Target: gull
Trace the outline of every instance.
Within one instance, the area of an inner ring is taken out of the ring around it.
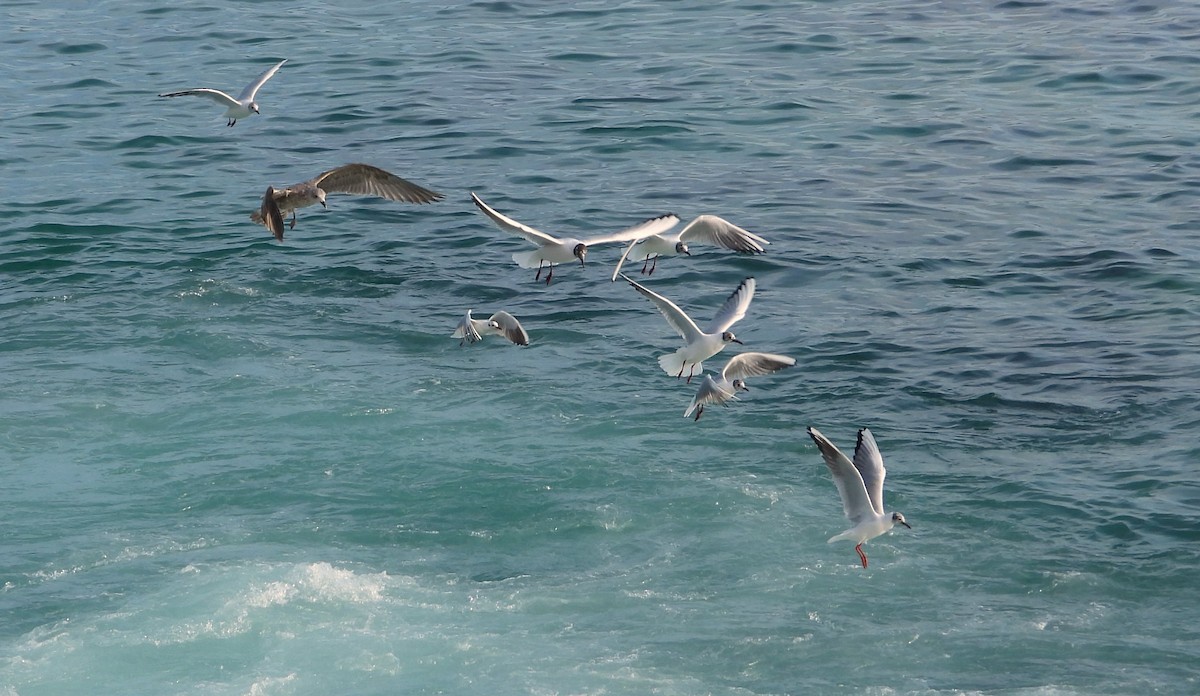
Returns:
[[[538,247],[534,251],[514,253],[512,259],[522,268],[538,268],[535,280],[539,280],[543,269],[549,268],[545,283],[550,285],[554,265],[571,262],[577,258],[584,267],[588,247],[602,243],[623,242],[648,236],[667,230],[678,223],[678,217],[672,214],[652,218],[619,232],[582,239],[568,237],[556,238],[501,214],[483,202],[473,191],[471,197],[477,207],[503,230],[516,234]]]
[[[729,222],[718,216],[705,214],[698,216],[677,233],[664,232],[631,242],[621,257],[611,279],[616,280],[625,261],[644,260],[641,274],[650,275],[656,270],[657,261],[661,256],[690,255],[688,243],[703,243],[747,254],[756,254],[765,252],[764,246],[771,244],[767,240]]]
[[[664,371],[676,377],[682,377],[684,369],[691,366],[687,381],[697,372],[703,372],[702,361],[720,352],[730,342],[742,344],[728,328],[744,317],[756,289],[756,280],[752,277],[745,278],[729,297],[705,330],[701,331],[697,324],[673,302],[622,274],[621,276],[639,292],[653,302],[671,325],[686,341],[686,345],[675,352],[659,357],[659,363]]]
[[[735,356],[728,361],[716,380],[710,375],[706,375],[684,415],[687,419],[695,410],[695,420],[699,420],[707,404],[724,404],[728,401],[738,399],[737,392],[750,390],[745,384],[744,378],[769,374],[794,365],[797,360],[787,356],[757,352],[747,352]]]
[[[260,75],[256,80],[245,87],[236,99],[222,91],[209,88],[200,88],[162,94],[158,95],[162,97],[195,96],[205,97],[227,108],[224,116],[228,119],[227,126],[232,127],[239,119],[248,117],[251,113],[260,114],[259,106],[255,100],[256,95],[259,90],[280,68],[288,59],[284,59]]]
[[[832,474],[842,500],[844,513],[853,526],[829,539],[829,543],[844,539],[856,541],[855,549],[861,560],[863,568],[867,567],[867,558],[861,547],[867,541],[892,529],[896,523],[912,529],[900,512],[885,513],[883,507],[883,484],[886,473],[881,455],[875,440],[867,428],[859,429],[853,460],[848,458],[816,429],[810,426],[807,431],[816,444]]]
[[[468,309],[464,318],[459,323],[452,337],[462,339],[460,345],[466,342],[473,343],[482,339],[483,335],[494,334],[503,336],[514,344],[525,346],[529,345],[529,336],[515,317],[505,311],[498,311],[487,320],[475,319],[471,316],[472,310]]]
[[[295,210],[319,203],[327,209],[326,196],[330,193],[344,193],[362,195],[371,195],[395,201],[422,204],[441,200],[444,196],[403,179],[377,167],[360,163],[351,163],[324,172],[312,179],[284,188],[269,187],[261,208],[250,216],[254,222],[265,225],[280,242],[283,238],[283,217],[291,213],[289,229],[294,229],[296,220]]]

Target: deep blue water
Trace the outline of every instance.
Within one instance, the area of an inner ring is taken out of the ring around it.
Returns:
[[[0,694],[814,694],[1187,694],[1200,689],[1200,512],[1200,216],[1199,7],[1155,2],[719,2],[235,3],[222,0],[176,8],[143,2],[9,3],[0,8],[0,326]],[[470,203],[470,190],[513,217],[552,234],[598,235],[665,212],[720,215],[771,240],[767,254],[746,258],[708,248],[664,261],[645,283],[705,320],[746,275],[759,290],[737,333],[749,349],[793,355],[796,368],[754,380],[743,400],[693,422],[680,417],[695,388],[662,374],[654,359],[679,345],[663,318],[626,284],[608,282],[619,246],[594,247],[586,267],[560,266],[548,287],[510,259],[530,246],[492,226]],[[846,526],[831,478],[803,429],[811,424],[849,450],[857,427],[870,426],[889,466],[886,502],[914,525],[868,542],[865,570],[848,543],[824,543]],[[264,192],[351,161],[370,162],[447,195],[430,207],[331,195],[329,210],[305,208],[282,245],[246,218]],[[214,103],[156,94],[201,85],[235,91],[281,58],[289,61],[259,94],[263,112],[228,128]],[[533,338],[527,349],[494,339],[466,348],[448,336],[465,309],[518,315]]]

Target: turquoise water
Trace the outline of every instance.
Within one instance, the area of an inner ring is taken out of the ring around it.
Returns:
[[[1200,356],[1198,8],[1172,3],[717,2],[239,3],[218,0],[182,9],[141,2],[9,3],[0,9],[0,192],[0,357],[0,695],[55,694],[1066,694],[1193,693],[1200,689],[1200,513]],[[488,224],[467,193],[552,234],[597,235],[661,213],[721,215],[773,241],[766,255],[744,258],[712,250],[664,261],[646,283],[703,319],[749,274],[760,288],[737,333],[749,349],[794,355],[797,367],[753,382],[743,400],[693,422],[681,418],[694,389],[662,374],[654,360],[679,341],[647,301],[608,277],[620,248],[598,247],[546,287],[510,260],[525,244]],[[848,449],[859,426],[873,429],[889,466],[887,501],[914,525],[868,542],[865,571],[848,543],[825,544],[846,525],[829,475],[803,429],[811,424]],[[327,210],[306,208],[282,245],[246,218],[268,184],[287,185],[349,161],[371,162],[448,196],[430,207],[337,195]],[[228,128],[213,103],[155,95],[204,84],[234,91],[279,59],[290,60],[261,93],[262,112]],[[513,312],[533,337],[524,350],[493,339],[464,348],[448,336],[464,310]]]

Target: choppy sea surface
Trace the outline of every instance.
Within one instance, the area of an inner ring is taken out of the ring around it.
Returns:
[[[1200,231],[1200,6],[1156,1],[853,2],[208,2],[4,2],[0,14],[0,480],[0,695],[95,694],[1186,694],[1200,691]],[[545,286],[511,260],[527,243],[494,227],[470,204],[470,190],[515,218],[555,235],[600,235],[665,212],[720,215],[772,241],[766,255],[747,257],[697,246],[692,257],[665,259],[645,282],[703,321],[747,275],[759,286],[735,346],[707,364],[713,370],[740,349],[788,354],[799,362],[696,422],[681,417],[696,387],[664,375],[654,360],[680,344],[660,314],[626,284],[608,281],[621,247],[600,245]],[[811,424],[848,450],[859,427],[871,427],[888,463],[886,502],[914,525],[868,542],[865,570],[848,543],[825,544],[846,526],[833,482],[804,429]],[[429,207],[347,195],[303,211],[282,244],[246,218],[265,191],[352,161],[370,162],[447,196]],[[235,91],[281,58],[289,61],[259,94],[263,112],[228,127],[214,103],[157,94],[202,85]],[[492,338],[465,348],[448,336],[466,309],[518,315],[533,339],[526,349]]]

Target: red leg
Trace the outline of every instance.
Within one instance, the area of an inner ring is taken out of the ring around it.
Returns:
[[[643,267],[641,270],[641,274],[645,275],[646,273],[647,275],[647,269],[649,262],[650,257],[648,255],[644,261]]]
[[[693,378],[695,370],[695,363],[693,363],[692,366],[691,370],[689,371],[689,375],[686,381],[686,383],[690,384],[690,380]]]
[[[650,269],[648,274],[646,275],[652,275],[656,268],[657,264],[658,255],[655,255]]]
[[[548,285],[550,285],[553,274],[553,264],[551,264],[548,271],[545,283]]]
[[[539,280],[543,269],[544,261],[543,262],[539,262],[539,265],[537,273],[535,276],[535,282]]]
[[[868,564],[867,557],[861,548],[862,544],[856,545],[855,549],[861,560],[863,568],[867,568]]]

